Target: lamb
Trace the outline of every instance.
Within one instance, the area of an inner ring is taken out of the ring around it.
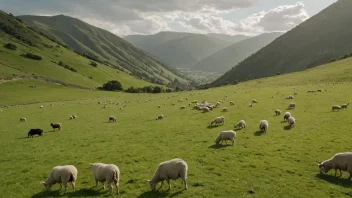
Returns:
[[[60,131],[62,127],[60,123],[54,123],[56,124],[52,123],[49,125],[53,128],[54,132],[57,127],[59,129]]]
[[[294,103],[290,103],[288,107],[290,109],[292,109],[296,107],[296,104]]]
[[[234,103],[233,101],[232,101],[230,101],[230,105],[232,105],[233,107]]]
[[[291,116],[290,112],[286,112],[284,115],[284,121],[288,120],[289,116],[290,118]]]
[[[156,190],[156,184],[160,182],[161,181],[162,182],[160,188],[159,186],[159,190],[163,185],[165,179],[166,180],[168,184],[168,190],[170,190],[171,186],[169,181],[170,179],[175,180],[179,178],[181,178],[186,190],[188,189],[187,182],[187,175],[188,167],[187,163],[183,160],[179,158],[176,158],[171,160],[160,163],[158,167],[151,180],[148,180],[149,185],[152,191]]]
[[[162,115],[158,115],[160,116],[157,116],[156,120],[160,120],[164,119],[164,116]]]
[[[288,122],[291,128],[294,127],[295,123],[295,118],[292,116],[291,115],[288,119]]]
[[[336,109],[339,110],[341,109],[341,106],[335,105],[333,106],[332,107],[332,111],[335,111]]]
[[[213,118],[215,119],[211,120],[211,127],[215,122],[215,125],[218,124],[222,123],[223,126],[224,122],[224,116],[220,116],[222,117]]]
[[[235,128],[242,128],[240,129],[245,128],[246,128],[246,124],[244,120],[240,120],[234,127]]]
[[[253,98],[252,103],[258,103],[256,99],[254,99]]]
[[[220,132],[215,141],[216,144],[218,144],[222,141],[225,141],[227,144],[227,140],[231,140],[232,141],[232,145],[234,145],[236,136],[236,132],[232,130],[227,130],[229,131],[224,131]]]
[[[110,116],[109,118],[109,122],[112,121],[112,122],[116,122],[117,120],[115,116]]]
[[[26,120],[26,118],[20,118],[20,122],[25,122]]]
[[[228,110],[225,106],[222,110],[222,112],[228,112]]]
[[[329,170],[334,169],[335,169],[335,178],[338,170],[340,171],[340,175],[337,177],[341,177],[342,175],[341,169],[342,170],[347,171],[350,173],[349,180],[352,178],[352,152],[345,152],[343,153],[338,153],[328,160],[322,162],[318,162],[318,165],[320,170],[320,174],[324,174],[328,172]]]
[[[99,186],[98,185],[98,182],[101,182],[103,185],[103,189],[105,189],[105,185],[104,182],[106,181],[108,185],[110,192],[111,196],[112,194],[112,187],[113,189],[112,183],[114,183],[116,187],[117,193],[115,194],[119,194],[119,187],[120,171],[118,167],[116,165],[112,164],[97,163],[93,163],[91,164],[90,164],[92,168],[93,176],[95,180],[96,184],[95,187]]]
[[[278,109],[276,109],[275,112],[276,116],[277,116],[281,115],[281,111]]]
[[[269,124],[267,120],[261,120],[259,125],[259,129],[262,131],[266,132],[268,128]]]
[[[46,180],[46,181],[41,182],[46,188],[47,191],[50,190],[51,186],[57,183],[60,183],[60,191],[62,188],[62,184],[63,184],[65,189],[64,193],[66,193],[67,185],[68,182],[71,182],[73,190],[74,192],[75,190],[75,183],[77,179],[78,172],[75,166],[71,165],[66,165],[64,166],[57,166],[53,168],[48,177]]]
[[[30,131],[28,133],[28,137],[34,137],[32,136],[37,135],[42,136],[43,134],[43,130],[41,129],[30,129]]]
[[[349,104],[348,102],[347,104],[343,104],[341,105],[341,109],[347,109],[347,108]]]

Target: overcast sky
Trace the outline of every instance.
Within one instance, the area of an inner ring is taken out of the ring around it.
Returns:
[[[153,34],[162,31],[177,31],[199,33],[207,33],[238,34],[255,35],[266,32],[279,31],[287,31],[324,9],[337,0],[224,0],[0,0],[1,9],[6,12],[10,12],[16,15],[42,15],[49,16],[62,14],[78,18],[86,22],[110,31],[120,36],[135,34]]]

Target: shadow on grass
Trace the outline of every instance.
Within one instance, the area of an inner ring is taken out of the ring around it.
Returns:
[[[341,187],[350,188],[351,186],[351,181],[347,179],[345,179],[341,177],[336,177],[332,175],[327,175],[317,174],[316,177],[320,179],[322,179],[328,182],[333,184],[343,186]]]
[[[263,131],[256,131],[255,133],[254,131],[254,136],[261,136],[265,134],[265,132]]]
[[[92,188],[90,189],[83,189],[77,190],[74,192],[67,193],[67,196],[70,197],[90,197],[97,196],[101,197],[106,194],[106,195],[110,195],[109,189],[108,191],[101,189],[96,189]],[[114,191],[113,192],[114,194]]]
[[[51,197],[59,197],[60,195],[60,190],[52,191],[47,191],[45,190],[41,192],[33,195],[32,194],[31,198],[36,198]]]
[[[221,125],[210,125],[212,126],[207,126],[208,129],[211,129],[219,127]]]
[[[279,123],[286,123],[288,121],[282,121]]]
[[[224,148],[230,146],[232,146],[232,144],[215,144],[210,146],[207,148],[219,149]]]
[[[286,130],[291,130],[292,129],[290,125],[286,125],[288,126],[284,126],[283,129]]]
[[[145,192],[138,196],[138,198],[150,198],[161,197],[165,197],[169,195],[167,192],[157,191],[147,191],[149,192]]]

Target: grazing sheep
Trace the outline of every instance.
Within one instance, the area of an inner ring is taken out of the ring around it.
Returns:
[[[222,112],[228,112],[228,110],[225,106],[222,110]]]
[[[276,116],[277,116],[281,115],[281,111],[278,109],[276,109],[275,112]]]
[[[246,128],[246,124],[244,120],[240,120],[234,127],[235,128],[242,128],[240,129],[245,128]]]
[[[158,108],[161,108],[160,104],[159,106],[158,104]]]
[[[227,145],[227,140],[228,140],[232,141],[232,145],[234,145],[236,136],[236,132],[232,130],[227,130],[229,131],[224,131],[220,132],[216,139],[215,138],[215,143],[218,144],[222,141],[225,141]]]
[[[74,119],[73,116],[70,116],[69,118],[70,120]]]
[[[20,122],[25,122],[26,120],[26,118],[20,118]]]
[[[230,101],[230,105],[232,105],[233,107],[234,103],[233,101],[232,101]]]
[[[338,170],[340,171],[340,175],[337,177],[341,177],[342,175],[341,169],[342,170],[347,171],[351,174],[350,175],[348,179],[349,181],[352,177],[352,152],[345,152],[343,153],[338,153],[328,160],[322,162],[318,162],[318,165],[320,170],[320,174],[324,174],[328,172],[329,170],[334,169],[335,169],[335,178]]]
[[[296,104],[294,103],[290,103],[288,107],[290,109],[292,109],[296,107]]]
[[[185,106],[181,106],[180,109],[182,110],[186,108]]]
[[[162,115],[160,115],[156,117],[156,120],[160,120],[164,119],[164,116]]]
[[[112,122],[116,122],[117,120],[115,116],[110,116],[109,118],[109,122],[112,121]]]
[[[210,112],[210,108],[206,107],[204,107],[202,108],[203,112]]]
[[[90,164],[92,168],[93,176],[95,180],[96,184],[95,187],[99,186],[98,185],[98,182],[101,182],[103,185],[103,189],[105,189],[105,185],[104,182],[106,181],[108,185],[110,192],[111,196],[112,194],[112,187],[113,189],[112,183],[114,183],[116,187],[117,193],[115,194],[119,194],[119,185],[120,173],[119,169],[116,165],[112,164],[94,163],[92,164]]]
[[[40,108],[43,108],[43,105],[41,105]]]
[[[289,116],[290,118],[291,116],[290,112],[286,112],[284,115],[284,121],[288,120]]]
[[[291,128],[293,128],[295,124],[295,118],[292,116],[291,116],[288,118],[288,122]]]
[[[41,182],[46,188],[47,191],[50,190],[51,186],[57,183],[60,183],[60,191],[63,183],[65,189],[64,193],[66,193],[67,185],[68,182],[71,182],[73,190],[74,192],[75,190],[75,183],[77,179],[78,172],[75,166],[71,165],[67,165],[63,166],[57,166],[53,168],[48,177],[46,180],[46,181]]]
[[[224,116],[220,116],[222,117],[217,117],[212,120],[211,121],[211,127],[215,122],[215,125],[220,124],[222,124],[223,126],[224,122]]]
[[[168,190],[170,190],[171,186],[169,181],[170,179],[175,180],[179,178],[181,178],[186,190],[188,189],[187,182],[187,175],[188,167],[187,163],[183,160],[179,158],[178,158],[160,163],[158,167],[151,180],[148,180],[149,185],[152,191],[156,190],[156,184],[160,182],[161,181],[162,182],[160,188],[159,186],[159,190],[163,185],[165,179],[166,180],[168,184]]]
[[[349,104],[348,102],[347,104],[343,104],[341,105],[341,109],[347,109],[347,108]]]
[[[249,107],[253,107],[253,104],[250,104]]]
[[[41,129],[30,129],[30,131],[28,133],[28,137],[34,137],[32,136],[37,135],[42,136],[43,134],[43,130]]]
[[[60,131],[62,127],[60,123],[54,123],[56,124],[52,123],[49,125],[53,128],[54,132],[57,127],[59,129]]]
[[[191,106],[191,103],[187,104],[190,106]]]
[[[102,108],[106,109],[108,107],[106,105]]]
[[[269,124],[267,120],[261,120],[259,125],[259,129],[262,131],[266,132],[269,126]]]
[[[335,105],[333,106],[332,107],[332,111],[339,110],[341,109],[341,106]]]
[[[252,103],[258,103],[256,99],[254,99],[253,98]]]
[[[76,119],[78,117],[76,115],[72,115],[73,119]]]
[[[287,99],[294,99],[294,96],[292,95],[288,96],[287,95]]]
[[[101,103],[102,102],[98,102],[99,106]]]

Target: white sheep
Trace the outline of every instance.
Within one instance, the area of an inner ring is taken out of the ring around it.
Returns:
[[[249,107],[253,107],[253,106],[252,102],[249,106]]]
[[[20,118],[20,122],[25,122],[26,120],[26,118]]]
[[[160,115],[156,117],[156,120],[160,120],[164,119],[164,116],[162,115]]]
[[[74,119],[73,116],[70,116],[69,118],[70,120]]]
[[[296,107],[296,104],[294,103],[290,103],[288,107],[290,109],[292,109]]]
[[[341,106],[335,105],[333,106],[332,107],[332,111],[339,110],[341,109]]]
[[[291,113],[290,112],[286,112],[284,115],[284,121],[288,120],[289,117],[291,117]]]
[[[224,116],[220,116],[222,117],[217,117],[212,120],[211,121],[211,127],[215,122],[215,125],[220,124],[222,124],[223,126],[224,122]]]
[[[277,116],[281,115],[281,111],[278,109],[276,109],[275,112],[276,116]]]
[[[102,108],[106,109],[108,107],[106,105]]]
[[[294,127],[295,123],[295,118],[292,116],[291,115],[288,119],[288,122],[291,128]]]
[[[323,174],[327,173],[329,170],[334,169],[335,169],[335,178],[336,176],[337,170],[341,171],[339,177],[343,176],[341,170],[347,171],[350,173],[349,180],[352,178],[352,152],[346,152],[342,153],[338,153],[328,160],[322,162],[318,162],[319,170],[320,168],[320,173]]]
[[[99,186],[98,185],[98,182],[101,182],[103,185],[103,189],[105,189],[105,185],[104,182],[106,181],[108,185],[109,191],[110,189],[110,194],[112,194],[112,187],[113,189],[112,183],[114,183],[116,188],[117,193],[115,194],[119,194],[119,187],[120,171],[118,167],[116,165],[112,164],[97,163],[94,163],[90,164],[92,168],[93,176],[95,180],[96,184],[95,187]]]
[[[261,120],[259,125],[259,129],[262,131],[266,132],[269,126],[269,124],[267,120]]]
[[[246,122],[244,120],[240,120],[234,127],[235,128],[242,128],[240,129],[245,128],[246,128]]]
[[[228,110],[225,106],[222,110],[222,112],[228,112]]]
[[[210,108],[206,107],[204,107],[202,108],[203,112],[210,112]]]
[[[347,109],[347,108],[349,104],[348,102],[347,104],[343,104],[341,105],[341,109]]]
[[[287,95],[287,99],[294,99],[294,96],[293,95],[289,95],[288,97]]]
[[[227,144],[227,140],[228,140],[232,141],[232,145],[234,145],[236,136],[236,132],[232,130],[227,130],[229,131],[224,131],[220,132],[216,139],[215,138],[215,143],[218,144],[222,141],[225,141]]]
[[[109,118],[109,122],[112,121],[112,122],[116,122],[117,120],[115,116],[110,116]]]
[[[43,108],[43,105],[40,105],[40,108]]]
[[[258,103],[258,102],[255,98],[254,100],[253,98],[252,103]]]
[[[63,184],[65,189],[64,193],[66,193],[67,185],[68,182],[71,182],[73,190],[74,192],[75,190],[75,183],[77,179],[78,172],[75,166],[71,165],[67,165],[63,166],[57,166],[52,169],[48,177],[45,181],[41,182],[46,188],[46,190],[50,190],[51,186],[57,183],[60,183],[60,191],[62,188],[62,184]]]
[[[72,118],[75,119],[78,117],[76,115],[72,115]]]
[[[230,105],[232,105],[233,107],[234,103],[233,101],[232,101],[230,101]]]
[[[158,108],[161,108],[160,104],[159,106],[158,104]]]
[[[171,187],[169,180],[171,179],[174,180],[181,178],[184,185],[185,185],[185,189],[188,189],[187,182],[187,175],[188,167],[187,163],[183,160],[179,158],[178,158],[160,163],[158,167],[151,180],[148,180],[149,185],[152,191],[156,190],[156,184],[160,182],[161,180],[161,185],[159,189],[163,186],[164,179],[165,180],[166,180],[168,184],[169,190]]]
[[[185,106],[181,106],[180,109],[182,110],[186,108]]]

